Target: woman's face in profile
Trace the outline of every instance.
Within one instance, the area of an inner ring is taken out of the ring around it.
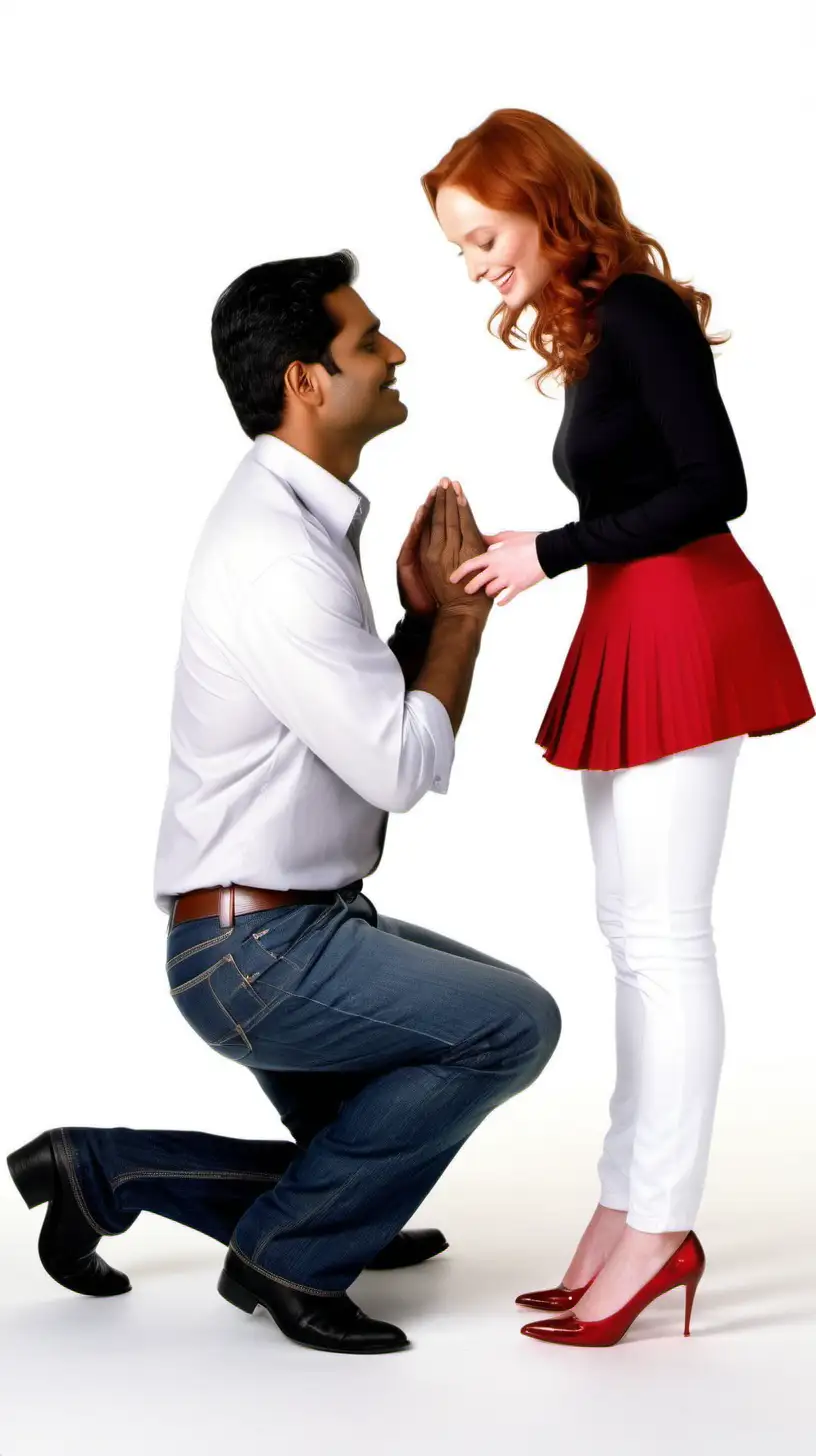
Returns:
[[[441,186],[436,199],[436,216],[448,241],[457,244],[466,262],[469,278],[475,282],[485,279],[492,284],[511,309],[521,309],[543,288],[551,275],[551,267],[541,250],[537,224],[533,218],[491,209],[463,189],[453,186]]]

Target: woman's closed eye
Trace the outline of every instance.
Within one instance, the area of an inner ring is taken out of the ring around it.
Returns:
[[[489,243],[483,244],[477,244],[477,246],[481,248],[485,251],[490,251],[493,246],[493,239]],[[462,257],[463,255],[463,250],[459,249],[461,250],[457,250],[457,255],[455,256]]]

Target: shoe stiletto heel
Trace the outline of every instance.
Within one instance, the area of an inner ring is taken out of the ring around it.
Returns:
[[[601,1320],[585,1321],[571,1313],[559,1320],[554,1319],[533,1322],[523,1327],[521,1333],[549,1343],[590,1347],[610,1346],[617,1343],[626,1333],[639,1314],[659,1296],[677,1287],[685,1286],[685,1335],[689,1336],[691,1311],[695,1295],[706,1264],[703,1248],[694,1232],[690,1231],[679,1247],[656,1274],[619,1310]]]
[[[690,1336],[690,1325],[692,1308],[697,1289],[702,1275],[702,1269],[695,1279],[689,1279],[686,1284],[685,1307],[685,1323],[684,1334],[686,1337]]]

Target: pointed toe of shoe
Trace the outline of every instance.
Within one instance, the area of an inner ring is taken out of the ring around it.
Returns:
[[[571,1289],[567,1288],[562,1284],[554,1288],[530,1292],[519,1295],[516,1299],[516,1304],[523,1307],[554,1312],[567,1311],[573,1308],[589,1287],[589,1284]]]
[[[426,1261],[444,1251],[449,1247],[448,1241],[439,1229],[420,1229],[418,1230],[403,1230],[394,1237],[388,1245],[369,1261],[366,1267],[371,1270],[391,1270],[410,1267]]]
[[[408,1348],[411,1343],[404,1331],[395,1325],[369,1318],[360,1311],[360,1325],[358,1331],[353,1327],[346,1333],[344,1344],[347,1353],[365,1353],[369,1354],[394,1352]]]
[[[55,1281],[70,1291],[92,1297],[101,1298],[117,1296],[131,1291],[132,1285],[126,1274],[110,1265],[98,1255],[92,1254],[73,1263],[62,1263],[55,1261],[51,1249],[40,1246],[40,1258],[44,1269]]]
[[[123,1272],[99,1260],[103,1267],[97,1286],[92,1292],[98,1297],[108,1297],[120,1295],[132,1291],[132,1286],[128,1276]]]
[[[531,1322],[522,1327],[521,1333],[542,1341],[554,1343],[567,1343],[574,1342],[581,1334],[584,1328],[582,1322],[573,1315],[569,1314],[562,1319],[544,1320]]]

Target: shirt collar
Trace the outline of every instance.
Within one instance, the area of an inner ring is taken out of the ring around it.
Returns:
[[[358,538],[370,508],[370,500],[356,487],[341,481],[309,457],[278,437],[268,434],[260,434],[255,439],[251,453],[261,464],[287,483],[311,512],[325,526],[333,540],[342,541],[354,527],[353,534]]]

